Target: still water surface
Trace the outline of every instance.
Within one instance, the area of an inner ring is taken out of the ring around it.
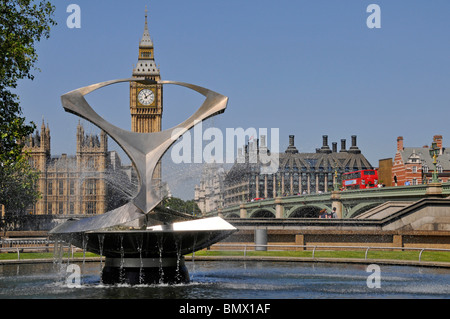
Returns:
[[[184,285],[145,285],[133,286],[121,285],[109,286],[101,284],[99,274],[102,264],[89,262],[79,264],[82,270],[81,288],[69,288],[66,283],[66,265],[62,264],[62,271],[57,271],[58,264],[0,265],[0,298],[62,298],[113,299],[120,298],[135,299],[139,298],[182,299],[282,299],[305,298],[432,298],[450,299],[450,269],[381,265],[380,288],[368,288],[367,279],[373,272],[367,272],[367,265],[315,263],[261,262],[232,262],[197,261],[186,262],[192,282]]]

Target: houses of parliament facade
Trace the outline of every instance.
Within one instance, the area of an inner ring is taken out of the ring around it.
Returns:
[[[123,165],[116,151],[108,151],[108,135],[102,131],[98,134],[86,134],[83,126],[79,121],[76,133],[76,155],[63,154],[59,156],[51,156],[51,138],[49,124],[45,125],[43,120],[40,131],[36,131],[24,141],[24,150],[29,156],[29,161],[32,167],[40,173],[38,187],[41,197],[34,206],[30,208],[26,213],[40,215],[91,215],[102,214],[123,204],[128,201],[133,192],[137,191],[136,177],[131,165]],[[161,131],[162,105],[162,86],[158,84],[148,85],[130,82],[130,97],[131,131],[141,133]],[[132,72],[132,77],[152,79],[156,82],[160,80],[160,72],[154,60],[154,46],[149,34],[146,9],[144,31],[139,46],[139,52],[138,61]],[[161,169],[160,164],[152,178],[161,180]]]

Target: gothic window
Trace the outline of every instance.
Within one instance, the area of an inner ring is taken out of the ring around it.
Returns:
[[[95,195],[96,193],[96,181],[94,180],[87,180],[86,183],[86,195]]]
[[[89,157],[87,161],[87,167],[90,168],[95,168],[95,162],[94,158],[90,157]]]
[[[58,189],[59,187],[59,195],[63,195],[64,193],[64,183],[61,179],[59,182]]]
[[[52,195],[52,191],[53,185],[52,181],[49,181],[47,187],[47,193],[48,195]]]
[[[35,168],[36,168],[36,163],[34,158],[32,157],[31,156],[28,160],[30,167]]]
[[[87,214],[95,214],[96,212],[96,202],[87,202]]]
[[[70,182],[70,195],[74,195],[75,191],[75,183],[72,179]]]

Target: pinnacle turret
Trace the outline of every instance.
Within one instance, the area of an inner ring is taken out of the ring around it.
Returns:
[[[153,43],[151,39],[148,27],[148,23],[147,19],[148,15],[148,11],[146,7],[145,12],[145,24],[144,31],[139,47],[142,48],[153,48]]]

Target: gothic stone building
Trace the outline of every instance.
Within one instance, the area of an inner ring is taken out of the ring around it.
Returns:
[[[90,214],[102,214],[118,206],[131,196],[135,190],[137,176],[131,166],[123,166],[117,153],[108,151],[107,135],[103,131],[98,135],[86,135],[80,123],[77,128],[77,146],[76,155],[70,156],[63,154],[59,156],[52,156],[50,150],[50,128],[42,123],[41,132],[37,131],[26,140],[24,150],[30,154],[30,162],[33,167],[40,172],[39,187],[42,197],[29,212],[35,214],[60,214],[67,215]],[[130,100],[131,128],[132,132],[147,133],[160,131],[163,106],[162,85],[156,83],[147,85],[131,81],[130,86]],[[132,78],[146,78],[156,82],[160,80],[160,72],[154,60],[154,46],[149,34],[146,10],[144,31],[139,44],[139,52],[138,61],[132,72]],[[161,181],[161,168],[160,164],[155,170],[153,178]],[[160,189],[167,192],[161,183]],[[120,187],[116,186],[119,180]]]
[[[50,139],[50,128],[42,123],[41,132],[37,131],[25,141],[24,151],[30,155],[30,165],[40,173],[38,188],[42,196],[31,209],[31,213],[40,215],[44,214],[55,215],[101,214],[106,212],[107,206],[106,197],[107,193],[104,175],[107,167],[108,149],[107,136],[103,131],[99,135],[86,135],[81,124],[77,125],[77,144],[75,157],[64,154],[60,156],[51,156]]]
[[[203,214],[207,212],[213,211],[224,206],[224,182],[226,174],[223,165],[214,162],[212,163],[206,163],[204,166],[199,184],[195,186],[194,196],[194,200]]]
[[[76,155],[63,154],[59,156],[52,156],[50,145],[50,131],[49,126],[41,125],[41,132],[37,131],[25,141],[24,152],[28,153],[31,166],[40,173],[38,187],[41,197],[34,206],[30,208],[29,213],[39,215],[89,215],[102,214],[124,204],[131,195],[137,191],[136,175],[129,165],[123,165],[116,151],[108,151],[107,135],[103,131],[98,135],[85,133],[83,126],[79,123],[77,127],[76,140]]]
[[[341,149],[337,151],[337,143],[332,143],[331,149],[328,144],[328,136],[324,135],[322,147],[317,149],[315,153],[299,153],[294,144],[294,135],[289,137],[289,145],[284,153],[279,153],[279,170],[274,174],[261,174],[261,162],[250,163],[249,158],[258,158],[258,153],[263,150],[268,151],[265,142],[265,138],[261,138],[261,146],[258,139],[245,146],[244,150],[240,149],[237,156],[242,158],[237,160],[225,178],[225,193],[224,202],[225,206],[232,205],[258,198],[274,198],[278,196],[286,196],[300,194],[311,194],[332,191],[335,170],[338,174],[338,182],[343,173],[357,170],[374,169],[357,146],[356,136],[352,136],[352,146],[346,150],[346,139],[341,139]]]

